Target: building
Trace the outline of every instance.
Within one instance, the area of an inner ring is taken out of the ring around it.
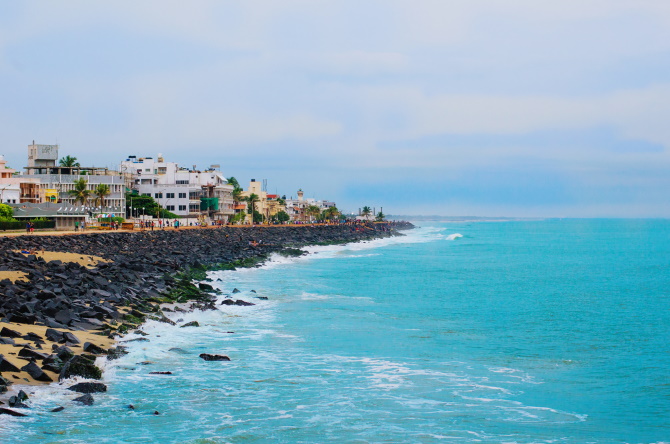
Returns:
[[[260,182],[256,181],[255,179],[251,179],[247,190],[241,192],[241,197],[245,198],[249,198],[250,194],[254,194],[258,196],[258,201],[255,202],[254,207],[257,212],[264,216],[265,220],[269,220],[269,214],[267,202],[267,192],[263,188]],[[252,214],[247,214],[246,222],[251,224],[252,218]]]
[[[307,209],[311,206],[319,207],[320,213],[328,208],[336,206],[335,202],[322,200],[317,200],[313,198],[304,198],[304,193],[300,188],[297,193],[298,199],[286,199],[285,203],[286,211],[293,221],[309,222],[317,219],[319,217],[307,213]]]
[[[45,203],[34,203],[12,204],[13,210],[13,217],[16,219],[26,221],[37,218],[46,218],[54,221],[56,230],[74,230],[76,221],[80,224],[86,221],[89,212],[87,207],[81,205],[75,206],[62,203],[53,203],[47,202]]]
[[[27,203],[39,203],[44,199],[40,193],[40,180],[35,178],[23,178],[18,176],[16,170],[7,167],[7,163],[3,156],[0,155],[0,203],[12,204]]]
[[[180,167],[176,162],[166,162],[160,153],[157,158],[130,156],[122,162],[120,168],[121,172],[131,177],[130,187],[142,195],[153,197],[161,207],[181,217],[196,217],[204,214],[211,219],[227,222],[234,213],[233,186],[228,184],[220,169],[220,165],[213,165],[208,169],[203,171],[197,170],[195,164],[192,169]]]
[[[123,175],[118,172],[98,167],[83,167],[79,166],[67,167],[57,165],[59,145],[39,145],[34,143],[28,146],[28,165],[25,169],[27,174],[17,176],[23,180],[30,179],[39,180],[39,193],[43,200],[53,203],[60,203],[75,207],[74,197],[68,192],[75,189],[74,182],[82,179],[86,180],[88,189],[92,192],[100,184],[108,185],[110,192],[105,198],[103,208],[95,207],[94,203],[90,201],[83,205],[90,212],[101,212],[110,213],[121,217],[125,217],[125,181]]]

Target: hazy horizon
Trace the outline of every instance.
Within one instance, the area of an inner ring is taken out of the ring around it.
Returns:
[[[476,214],[486,217],[670,217],[670,185],[670,3],[658,0],[536,2],[528,0],[495,3],[482,1],[307,1],[189,2],[162,1],[98,3],[76,0],[64,2],[6,2],[0,5],[0,79],[2,83],[0,150],[12,168],[20,170],[27,164],[27,144],[60,144],[60,156],[75,155],[83,165],[115,167],[129,155],[163,156],[184,166],[220,164],[225,176],[235,176],[245,188],[251,178],[268,180],[268,191],[294,196],[300,187],[306,196],[335,201],[342,210],[354,211],[365,205],[393,214]]]

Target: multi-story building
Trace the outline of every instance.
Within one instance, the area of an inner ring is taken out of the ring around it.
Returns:
[[[22,178],[16,175],[17,171],[8,167],[6,161],[2,155],[0,155],[0,203],[12,204],[25,203],[38,203],[42,201],[42,197],[40,193],[40,180],[33,178]]]
[[[125,215],[125,183],[123,175],[118,172],[109,170],[107,168],[74,166],[68,167],[57,165],[59,145],[39,145],[34,143],[28,146],[28,165],[25,169],[27,174],[18,176],[21,180],[32,179],[39,181],[39,193],[46,201],[75,205],[74,198],[69,192],[75,188],[74,182],[82,179],[86,180],[88,190],[92,192],[100,184],[108,185],[110,194],[105,197],[103,208],[96,208],[91,200],[82,206],[93,212],[100,211],[122,217]]]
[[[215,220],[221,220],[225,222],[234,214],[234,206],[232,194],[233,186],[228,184],[220,169],[220,165],[212,165],[209,169],[202,171],[196,169],[195,164],[192,169],[180,167],[176,162],[166,162],[160,153],[157,158],[129,156],[120,166],[121,172],[131,177],[131,188],[143,195],[153,197],[161,207],[179,216],[186,217],[196,217],[204,214]]]
[[[297,193],[298,199],[286,199],[285,203],[286,211],[293,221],[309,222],[315,219],[315,216],[310,215],[306,210],[311,206],[316,206],[322,211],[328,208],[336,206],[335,202],[319,200],[312,198],[304,199],[304,193],[300,188]]]

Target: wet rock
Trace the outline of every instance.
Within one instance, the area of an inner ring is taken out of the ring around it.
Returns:
[[[80,376],[89,379],[101,379],[102,373],[100,369],[91,361],[81,356],[75,356],[67,362],[64,365],[59,376],[59,381],[75,376]]]
[[[181,326],[181,328],[188,327],[200,327],[199,323],[196,321],[191,321],[193,322],[189,322]]]
[[[204,353],[199,355],[200,358],[206,361],[230,361],[229,357],[225,355],[221,355],[209,354]]]
[[[59,412],[64,410],[65,408],[63,406],[59,406],[51,410],[51,412]]]
[[[103,383],[89,382],[81,382],[83,383],[78,383],[68,388],[68,390],[86,394],[106,392],[108,387]]]
[[[167,350],[176,353],[183,354],[187,354],[189,353],[181,348],[175,347],[169,349]]]
[[[234,288],[232,292],[233,294],[238,293],[240,293],[240,290],[236,288]]]
[[[173,373],[169,371],[155,371],[153,372],[149,372],[149,374],[156,375],[172,375]]]
[[[4,414],[17,417],[24,417],[28,416],[28,415],[6,408],[4,408],[0,407],[0,414]]]
[[[90,406],[94,404],[94,399],[90,394],[86,394],[84,395],[73,399],[73,402],[77,402],[87,406]]]

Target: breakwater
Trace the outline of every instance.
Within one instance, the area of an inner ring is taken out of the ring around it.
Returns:
[[[28,282],[0,281],[0,316],[5,321],[27,324],[40,324],[57,328],[94,329],[100,327],[102,322],[122,318],[118,308],[163,301],[181,284],[175,275],[219,267],[247,266],[267,258],[269,254],[308,245],[351,242],[399,235],[399,230],[411,228],[409,223],[377,223],[358,225],[243,227],[227,227],[208,229],[103,233],[73,236],[26,236],[0,239],[0,270],[26,272]],[[22,251],[54,251],[99,256],[110,261],[89,269],[73,262],[46,261],[34,255],[20,253]]]

